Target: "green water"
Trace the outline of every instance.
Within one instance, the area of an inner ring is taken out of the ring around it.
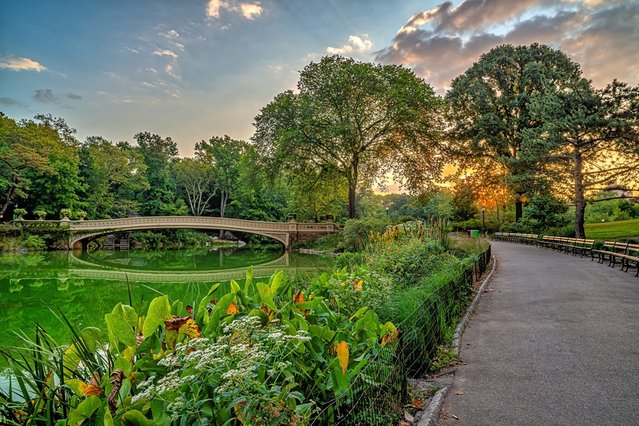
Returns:
[[[312,273],[332,267],[332,258],[301,254],[262,250],[235,249],[197,250],[136,251],[106,251],[87,253],[52,252],[21,254],[0,254],[0,347],[10,347],[20,342],[15,333],[21,331],[33,336],[34,324],[39,323],[56,339],[66,341],[68,333],[53,313],[63,312],[78,327],[93,326],[104,329],[104,314],[111,311],[118,302],[129,303],[129,295],[137,312],[145,312],[150,300],[159,294],[167,294],[173,300],[181,300],[186,304],[196,305],[213,283],[243,279],[247,267],[253,264],[256,277],[267,277],[279,269],[289,274]]]

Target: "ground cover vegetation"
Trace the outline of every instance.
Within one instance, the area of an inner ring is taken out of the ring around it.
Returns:
[[[204,298],[192,307],[162,295],[139,307],[130,301],[118,304],[105,315],[105,327],[80,329],[68,322],[62,313],[52,311],[69,330],[70,342],[55,341],[43,328],[36,326],[35,337],[23,334],[23,348],[3,348],[0,352],[12,370],[11,387],[0,394],[0,414],[11,424],[219,424],[332,424],[338,419],[347,419],[350,424],[386,424],[398,421],[408,397],[406,377],[422,375],[432,367],[438,347],[450,339],[454,325],[472,293],[472,262],[481,246],[450,242],[438,224],[426,228],[420,221],[387,227],[383,232],[371,233],[360,251],[343,255],[338,270],[308,277],[286,277],[281,271],[265,281],[254,278],[249,267],[245,281],[214,284]]]

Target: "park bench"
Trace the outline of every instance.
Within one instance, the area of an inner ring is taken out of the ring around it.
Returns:
[[[573,248],[573,256],[578,254],[582,257],[586,256],[586,255],[590,254],[593,248],[595,240],[593,239],[578,239]]]
[[[639,276],[639,244],[628,244],[625,252],[623,255],[619,255],[622,261],[622,265],[621,269],[627,272],[631,267],[637,269],[637,272],[635,276]]]
[[[622,259],[620,256],[625,254],[629,244],[627,243],[611,241],[605,241],[602,248],[597,250],[592,250],[591,255],[591,260],[594,260],[595,253],[598,257],[598,263],[603,263],[608,260],[608,266],[613,267],[617,264],[622,264]]]

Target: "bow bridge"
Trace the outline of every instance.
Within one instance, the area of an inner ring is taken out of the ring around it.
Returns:
[[[219,230],[257,234],[271,238],[282,243],[287,250],[294,242],[309,240],[325,235],[339,232],[339,227],[333,223],[309,223],[256,221],[228,218],[197,216],[152,216],[148,217],[136,217],[113,219],[72,221],[67,219],[57,221],[29,220],[18,220],[13,222],[30,231],[47,230],[54,228],[64,230],[68,233],[68,249],[80,249],[86,247],[88,240],[103,235],[119,232],[158,229],[180,229]]]

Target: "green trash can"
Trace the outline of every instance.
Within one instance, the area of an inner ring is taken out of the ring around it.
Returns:
[[[480,235],[480,231],[475,229],[473,229],[469,231],[472,238],[478,238]]]

